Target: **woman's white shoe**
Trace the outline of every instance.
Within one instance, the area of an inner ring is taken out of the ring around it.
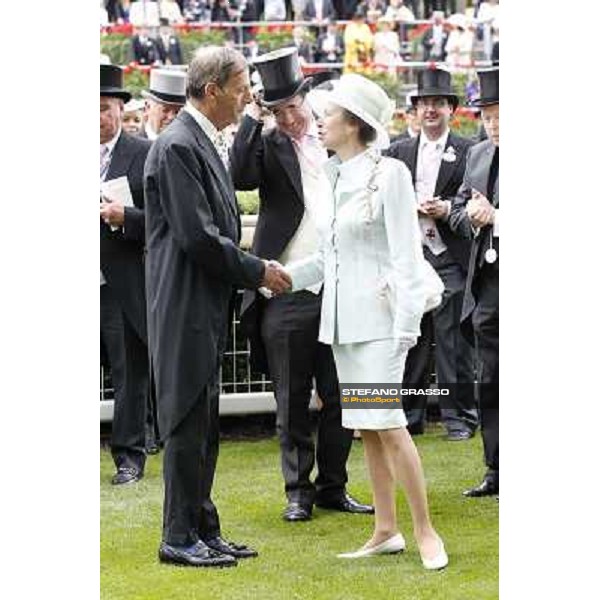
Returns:
[[[362,548],[354,552],[338,554],[337,558],[346,558],[350,559],[361,558],[385,554],[395,554],[405,550],[406,544],[402,535],[398,533],[378,545],[366,548]]]
[[[440,545],[440,550],[436,556],[432,559],[428,559],[421,557],[423,566],[427,570],[440,570],[444,568],[448,565],[448,558],[443,542],[439,539]]]

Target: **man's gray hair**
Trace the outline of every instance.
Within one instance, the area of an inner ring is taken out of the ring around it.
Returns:
[[[196,51],[188,68],[186,92],[187,97],[201,100],[205,94],[205,86],[211,82],[223,87],[232,75],[246,67],[246,61],[243,55],[235,49],[227,47],[208,46],[200,48]]]

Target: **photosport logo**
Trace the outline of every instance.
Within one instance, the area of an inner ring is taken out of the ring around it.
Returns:
[[[425,399],[435,396],[440,402],[443,397],[449,396],[451,392],[450,387],[433,387],[425,388],[403,387],[395,383],[340,383],[340,397],[343,408],[384,408],[401,407],[404,399],[409,396]]]

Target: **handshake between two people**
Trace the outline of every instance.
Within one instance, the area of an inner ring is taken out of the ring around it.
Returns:
[[[290,291],[292,286],[292,280],[290,276],[285,270],[283,266],[278,262],[274,260],[264,260],[265,269],[259,292],[269,298]]]

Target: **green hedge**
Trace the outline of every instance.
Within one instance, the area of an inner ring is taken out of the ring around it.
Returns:
[[[112,64],[117,65],[124,65],[129,63],[132,59],[131,38],[125,34],[115,33],[103,35],[100,40],[100,52],[109,56]]]
[[[193,30],[195,31],[181,32],[179,35],[184,63],[189,64],[195,50],[201,46],[214,45],[222,46],[225,42],[227,37],[227,32],[220,30],[211,30],[203,31]],[[120,33],[109,33],[111,34],[101,35],[100,44],[101,53],[107,54],[110,58],[113,65],[125,65],[133,60],[131,38],[130,36]]]
[[[190,63],[194,53],[199,47],[213,45],[222,46],[226,41],[228,35],[226,31],[220,30],[213,30],[201,31],[196,30],[192,31],[179,33],[179,37],[181,45],[184,64]]]
[[[252,191],[240,191],[236,193],[237,198],[240,209],[241,214],[246,215],[253,215],[258,214],[259,202],[259,198],[257,189]]]
[[[147,90],[149,86],[149,73],[137,69],[133,69],[124,73],[124,84],[126,89],[132,94],[134,98],[140,98],[142,90]]]

